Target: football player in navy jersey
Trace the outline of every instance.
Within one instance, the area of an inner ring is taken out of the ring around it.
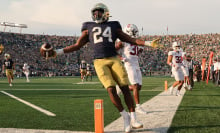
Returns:
[[[81,82],[82,81],[83,82],[86,76],[87,71],[86,73],[86,71],[87,65],[85,60],[82,60],[80,66]]]
[[[86,81],[88,81],[88,77],[90,77],[90,81],[92,81],[92,66],[89,64],[87,64],[86,71]]]
[[[55,57],[62,54],[72,52],[78,50],[89,42],[92,46],[94,50],[94,66],[98,77],[101,82],[106,89],[109,95],[112,102],[116,107],[122,116],[124,121],[125,132],[130,132],[131,128],[142,128],[143,124],[137,121],[136,117],[134,101],[132,96],[129,90],[128,83],[129,85],[128,76],[125,69],[117,55],[117,52],[115,48],[115,43],[116,39],[120,39],[121,41],[131,43],[137,45],[156,47],[160,47],[160,45],[154,41],[145,41],[131,37],[122,31],[121,24],[117,21],[108,21],[110,17],[108,7],[100,2],[93,7],[91,11],[93,22],[87,22],[83,23],[81,31],[82,31],[82,35],[79,38],[75,44],[68,46],[64,48],[50,51],[51,48],[42,52],[49,52],[51,54],[41,54],[43,55],[47,55],[47,57]],[[120,98],[117,94],[116,89],[116,85],[117,83],[120,87],[124,96],[124,100],[127,106],[130,113],[126,112],[123,106]]]
[[[10,56],[10,54],[5,54],[4,57],[5,59],[3,63],[2,70],[3,73],[6,72],[6,76],[7,76],[9,84],[9,86],[12,86],[12,82],[14,77],[13,74],[13,70],[15,70],[15,65]],[[6,71],[5,70],[6,68]]]

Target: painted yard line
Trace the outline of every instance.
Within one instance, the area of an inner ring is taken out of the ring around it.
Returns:
[[[104,89],[1,89],[3,90],[18,91],[32,91],[32,90],[36,91],[40,91],[40,90],[45,91],[52,90],[50,91],[61,90],[69,90],[76,91],[80,90],[85,91],[91,90],[95,91],[93,90],[98,91],[106,91],[106,89],[102,88]],[[161,91],[161,92],[164,90],[160,89],[162,90],[157,89],[153,89],[151,90],[140,90],[143,91]]]
[[[57,115],[53,113],[46,110],[35,105],[31,103],[21,99],[15,96],[4,91],[0,91],[4,94],[7,95],[12,98],[14,98],[14,99],[19,101],[27,105],[28,106],[29,106],[33,108],[49,116],[55,116]]]

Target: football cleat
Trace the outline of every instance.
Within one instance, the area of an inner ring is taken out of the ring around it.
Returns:
[[[147,112],[140,106],[139,106],[135,108],[135,111],[138,113],[143,114],[147,114]]]
[[[180,91],[181,90],[177,90],[176,92],[176,96],[181,96]]]
[[[139,122],[136,120],[132,121],[131,122],[131,126],[134,130],[135,129],[143,128],[143,124]]]
[[[173,95],[173,88],[172,85],[169,89],[171,95]]]

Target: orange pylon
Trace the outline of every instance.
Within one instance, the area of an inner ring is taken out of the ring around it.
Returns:
[[[94,101],[94,115],[95,129],[95,133],[104,133],[104,115],[103,100],[101,99],[97,99],[95,100]]]

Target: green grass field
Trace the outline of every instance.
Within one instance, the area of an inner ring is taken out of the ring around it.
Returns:
[[[38,129],[52,129],[61,130],[84,131],[94,131],[94,99],[104,99],[104,122],[106,126],[120,116],[117,110],[112,104],[106,91],[99,82],[97,78],[94,78],[92,82],[87,82],[84,84],[79,84],[81,80],[79,77],[72,78],[31,78],[31,83],[26,83],[24,78],[22,79],[15,79],[13,83],[13,87],[9,87],[6,78],[0,78],[0,91],[4,91],[40,107],[53,113],[57,116],[48,116],[0,92],[0,128],[15,128]],[[195,83],[195,87],[193,91],[187,91],[184,96],[175,116],[169,132],[178,132],[186,133],[196,132],[194,133],[203,132],[219,132],[220,126],[220,87],[217,87],[211,84],[207,85],[202,82],[198,83]],[[158,94],[164,90],[164,81],[167,80],[169,84],[174,79],[167,77],[143,77],[143,87],[140,95],[141,99],[141,103],[145,102]]]

